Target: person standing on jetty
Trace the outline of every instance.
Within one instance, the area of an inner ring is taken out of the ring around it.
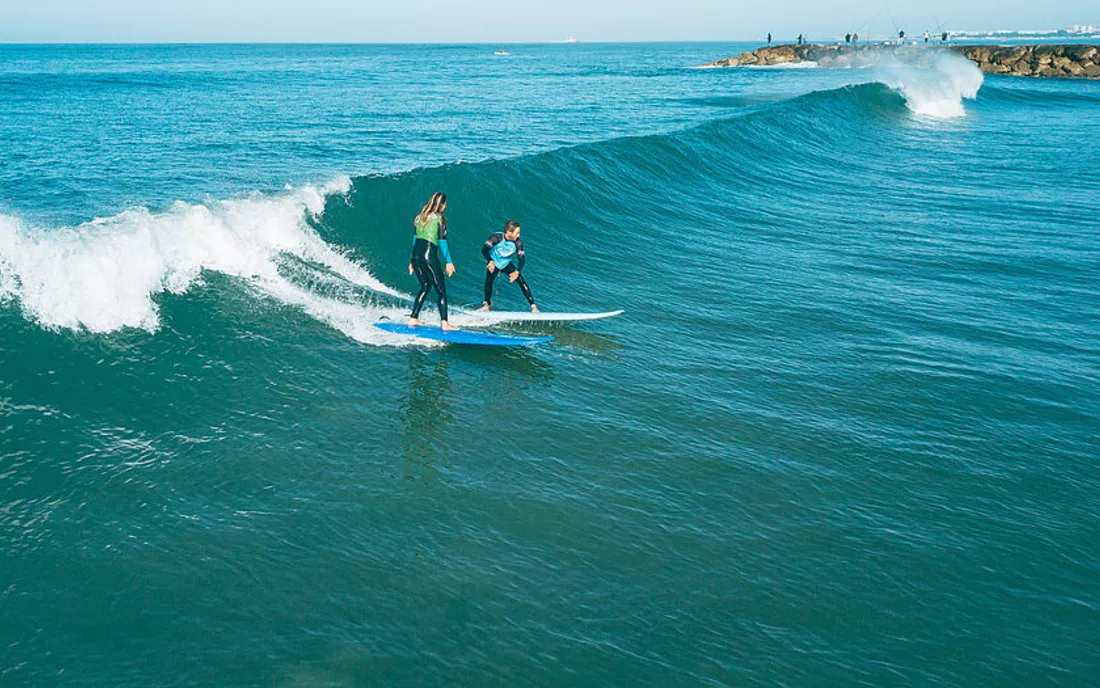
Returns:
[[[767,45],[770,46],[772,42],[772,34],[769,32],[767,35]]]
[[[845,40],[846,44],[850,44],[852,40],[852,35],[850,32],[845,35]]]
[[[491,234],[482,247],[482,255],[487,261],[484,289],[484,302],[478,310],[487,311],[492,307],[493,284],[498,273],[508,274],[509,281],[517,283],[530,306],[531,312],[538,312],[533,296],[521,273],[525,260],[525,252],[523,243],[520,239],[521,226],[513,220],[509,220],[505,223],[504,232]]]
[[[414,327],[422,324],[418,318],[428,293],[434,288],[438,297],[438,307],[441,320],[441,327],[445,332],[459,329],[449,324],[445,278],[454,274],[455,267],[451,258],[447,241],[447,222],[444,214],[447,203],[446,197],[443,193],[435,192],[414,220],[414,233],[415,237],[410,257],[409,274],[416,276],[420,284],[420,290],[415,299],[408,325]],[[441,254],[447,267],[445,275],[439,259]]]

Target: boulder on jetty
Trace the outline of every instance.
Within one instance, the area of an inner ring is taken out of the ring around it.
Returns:
[[[944,48],[971,60],[985,73],[1019,76],[1100,79],[1100,45],[1024,45],[1020,46],[952,45]],[[868,66],[872,62],[876,53],[887,51],[913,53],[917,54],[940,46],[918,45],[904,46],[882,45],[804,44],[765,47],[733,57],[709,63],[704,67],[766,66],[813,61],[823,67],[839,68]]]

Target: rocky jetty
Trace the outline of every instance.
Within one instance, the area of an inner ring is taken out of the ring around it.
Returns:
[[[953,46],[951,49],[976,63],[984,73],[1042,77],[1063,77],[1100,79],[1100,47],[1093,45],[1029,45],[1025,46]]]
[[[769,66],[789,63],[814,62],[823,67],[839,68],[868,66],[874,62],[876,55],[886,51],[918,57],[929,50],[944,49],[957,53],[974,62],[984,73],[1020,76],[1100,79],[1100,45],[1025,45],[1019,46],[953,45],[944,47],[923,45],[898,46],[873,44],[857,45],[804,44],[765,47],[733,57],[709,63],[705,67]]]

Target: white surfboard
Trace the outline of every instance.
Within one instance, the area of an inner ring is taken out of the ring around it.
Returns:
[[[618,310],[609,312],[595,313],[566,313],[544,312],[533,313],[528,311],[465,311],[454,313],[450,319],[453,324],[461,326],[492,324],[508,322],[568,322],[597,320],[616,316],[622,314],[624,310]]]

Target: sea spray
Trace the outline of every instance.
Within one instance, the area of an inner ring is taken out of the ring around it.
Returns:
[[[899,92],[912,112],[919,116],[942,119],[962,117],[966,114],[962,101],[976,98],[984,78],[980,69],[967,59],[953,53],[938,50],[926,51],[899,50],[873,54],[870,69],[874,79]]]

